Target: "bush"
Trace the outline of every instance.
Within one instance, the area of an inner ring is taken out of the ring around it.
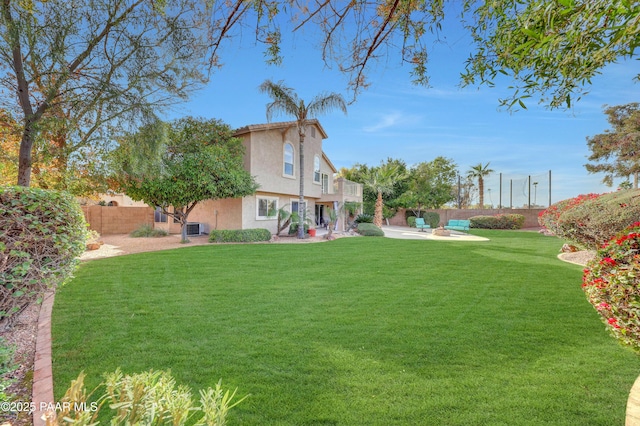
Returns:
[[[589,193],[591,194],[583,194],[576,197],[560,201],[551,205],[550,207],[540,213],[538,217],[538,223],[549,231],[558,236],[560,217],[570,210],[580,205],[588,200],[594,199],[600,196],[599,194]]]
[[[85,426],[97,424],[97,418],[101,410],[108,409],[113,410],[110,425],[174,425],[197,424],[220,425],[226,424],[228,411],[244,400],[246,396],[232,403],[237,390],[231,393],[222,389],[220,380],[215,387],[199,392],[200,398],[199,405],[193,401],[191,390],[185,386],[176,384],[175,380],[168,372],[154,371],[124,376],[119,370],[105,375],[103,394],[95,401],[87,401],[87,391],[84,384],[84,372],[73,381],[58,405],[56,418],[47,417],[46,425],[66,425],[71,423],[78,426]]]
[[[636,222],[617,235],[597,251],[596,257],[589,263],[584,271],[582,287],[586,294],[589,301],[595,308],[611,334],[623,343],[640,353],[640,303],[640,222]]]
[[[622,190],[615,192],[609,193],[588,199],[578,205],[563,213],[558,220],[557,236],[574,242],[578,245],[594,250],[606,243],[618,233],[622,231],[640,218],[640,190]]]
[[[381,229],[374,225],[370,223],[365,222],[363,223],[359,223],[356,230],[360,235],[367,236],[384,236],[384,232]]]
[[[407,218],[407,222],[409,227],[411,227],[415,228],[416,226],[416,217],[414,216],[410,216],[408,217]]]
[[[79,205],[72,195],[62,192],[14,186],[0,187],[0,284],[0,320],[9,317],[44,294],[46,290],[53,288],[66,282],[71,276],[78,263],[78,257],[86,250],[87,226]]]
[[[12,373],[20,367],[14,361],[15,346],[7,344],[4,338],[0,338],[0,403],[10,401],[10,396],[5,392],[15,381]],[[4,414],[7,414],[6,409]]]
[[[429,224],[431,228],[436,228],[439,226],[440,222],[440,217],[438,213],[434,212],[426,212],[422,215],[426,223]]]
[[[215,230],[210,232],[209,242],[215,243],[238,242],[258,242],[269,241],[272,236],[270,231],[266,229],[245,229],[243,230]]]
[[[298,230],[298,223],[291,223],[289,227],[288,234],[289,235],[296,235]],[[308,224],[304,224],[304,233],[307,234],[309,229],[309,225]]]
[[[373,215],[372,215],[365,213],[361,213],[363,214],[359,214],[355,219],[354,222],[359,224],[362,223],[373,223]]]
[[[134,238],[147,237],[165,237],[169,233],[164,230],[158,229],[154,229],[151,224],[141,224],[137,229],[130,233],[130,236]]]
[[[470,218],[470,228],[485,229],[521,229],[524,224],[525,219],[524,215],[516,214],[499,214],[493,216],[483,215],[475,216]]]

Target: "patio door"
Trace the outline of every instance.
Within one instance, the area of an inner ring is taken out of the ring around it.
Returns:
[[[325,212],[325,206],[321,204],[316,204],[315,207],[315,218],[316,226],[323,226],[325,222],[324,216]]]

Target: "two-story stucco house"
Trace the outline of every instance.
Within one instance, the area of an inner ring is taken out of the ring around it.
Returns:
[[[276,210],[283,207],[290,211],[297,211],[299,199],[300,180],[299,159],[299,138],[295,122],[281,122],[276,123],[249,125],[236,130],[235,136],[242,139],[245,147],[244,166],[260,185],[255,195],[242,198],[204,201],[199,203],[189,215],[189,222],[201,224],[202,230],[207,233],[215,229],[238,229],[265,228],[276,234],[277,228]],[[322,149],[323,141],[328,135],[317,120],[311,120],[307,127],[304,148],[305,174],[304,188],[306,209],[312,216],[317,226],[323,226],[327,221],[329,208],[337,208],[345,202],[354,202],[362,204],[362,185],[342,179],[334,179],[334,175],[337,171]],[[179,232],[179,224],[156,211],[154,226],[175,233]],[[343,218],[338,221],[338,229],[343,229],[345,223]]]

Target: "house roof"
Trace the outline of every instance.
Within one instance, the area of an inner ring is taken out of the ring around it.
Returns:
[[[244,134],[253,132],[270,130],[285,129],[296,126],[296,121],[289,121],[287,122],[280,122],[261,124],[253,124],[241,127],[235,130],[235,135],[238,136]],[[319,129],[323,139],[327,139],[328,135],[327,134],[317,119],[310,119],[307,123],[315,125]]]

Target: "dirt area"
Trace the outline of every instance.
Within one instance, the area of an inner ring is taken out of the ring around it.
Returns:
[[[171,235],[163,237],[135,238],[125,235],[107,235],[100,238],[104,244],[97,250],[86,251],[81,257],[83,261],[88,260],[137,253],[189,247],[200,245],[210,244],[206,235],[202,236],[190,237],[190,243],[180,243],[180,235]],[[270,243],[307,243],[326,242],[327,240],[323,234],[318,236],[301,239],[290,236],[286,236],[274,237]],[[333,233],[332,236],[336,238],[348,237],[358,235],[354,233]]]

